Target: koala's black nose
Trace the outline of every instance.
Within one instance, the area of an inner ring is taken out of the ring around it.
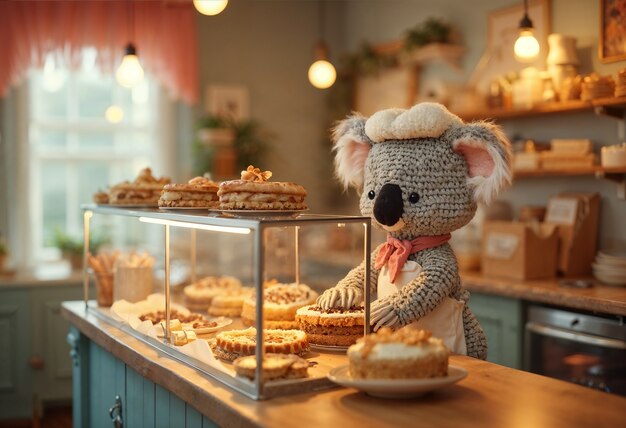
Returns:
[[[381,224],[387,226],[393,226],[399,221],[403,213],[403,207],[402,192],[399,186],[394,184],[385,184],[381,189],[376,199],[373,210],[375,219]]]

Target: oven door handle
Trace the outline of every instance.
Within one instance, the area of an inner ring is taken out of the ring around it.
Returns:
[[[615,349],[626,349],[626,342],[616,339],[605,338],[584,333],[570,331],[557,328],[534,322],[527,322],[526,327],[527,330],[544,336],[563,339],[581,343]]]

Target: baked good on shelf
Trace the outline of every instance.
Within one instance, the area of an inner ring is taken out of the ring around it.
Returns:
[[[109,193],[105,191],[99,190],[93,194],[92,198],[94,203],[99,204],[108,204],[109,202]]]
[[[220,182],[218,193],[220,204],[220,209],[227,210],[302,210],[307,209],[304,199],[308,193],[302,185],[288,182],[268,182],[272,175],[271,171],[261,172],[259,168],[255,168],[251,165],[246,170],[241,172],[241,179]]]
[[[308,305],[297,310],[296,315],[296,319],[300,329],[304,331],[307,335],[309,343],[328,346],[349,346],[356,343],[357,339],[363,337],[364,331],[364,306],[355,306],[348,308],[332,308],[324,310],[315,305]]]
[[[254,355],[256,348],[256,329],[251,327],[244,330],[232,330],[218,333],[214,341],[210,343],[213,351],[218,358],[228,361],[233,361],[239,357],[249,355]],[[308,351],[309,347],[306,335],[303,331],[297,330],[286,330],[266,329],[264,332],[264,348],[266,353],[293,354],[302,354]]]
[[[198,176],[193,178],[186,183],[182,184],[168,184],[163,187],[158,202],[158,207],[177,207],[200,208],[219,208],[219,200],[217,194],[218,188],[218,184],[207,177],[202,177]]]
[[[109,203],[115,205],[144,205],[157,206],[160,195],[162,190],[165,185],[170,183],[170,177],[163,177],[157,178],[153,176],[150,168],[145,168],[140,171],[137,177],[133,182],[126,181],[113,186],[109,189]]]
[[[189,324],[197,322],[202,322],[206,320],[202,314],[194,313],[190,313],[187,315],[184,314],[175,309],[170,309],[170,328],[174,325],[172,321],[178,320],[180,323]],[[145,313],[140,315],[139,318],[142,321],[150,320],[154,324],[158,324],[166,320],[166,314],[164,310],[156,310],[158,311]]]
[[[208,276],[188,285],[183,288],[185,306],[192,310],[207,310],[211,303],[212,299],[216,296],[240,289],[242,284],[237,278],[230,276]]]
[[[351,376],[358,379],[410,379],[440,377],[447,376],[449,350],[443,343],[441,339],[433,338],[429,331],[406,327],[394,332],[388,328],[381,328],[378,332],[366,336],[359,340],[348,349],[349,368]]]
[[[308,376],[308,369],[309,365],[308,361],[298,356],[291,354],[285,354],[269,353],[264,355],[262,369],[262,380],[266,381],[271,380],[304,378]],[[237,358],[233,363],[236,373],[241,376],[254,380],[256,373],[257,360],[255,355],[251,355]]]
[[[581,98],[583,101],[587,101],[599,98],[613,97],[615,90],[615,83],[612,76],[601,76],[596,73],[592,73],[589,75],[584,77],[582,81],[581,92]]]
[[[307,285],[294,283],[289,284],[277,283],[264,289],[264,302],[263,307],[265,327],[272,329],[291,329],[298,328],[298,324],[295,317],[298,309],[302,307],[314,303],[318,294]],[[253,296],[244,301],[241,315],[243,324],[247,326],[251,326],[255,325],[256,317],[256,300]]]
[[[244,300],[254,295],[254,289],[250,287],[244,287],[237,290],[229,291],[224,294],[216,295],[211,301],[208,313],[213,316],[239,317],[241,314]]]

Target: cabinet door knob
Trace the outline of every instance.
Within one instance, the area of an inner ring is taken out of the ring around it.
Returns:
[[[123,428],[122,409],[122,404],[120,396],[116,396],[114,405],[109,409],[109,414],[113,427],[118,428]]]
[[[35,370],[41,370],[44,368],[45,364],[45,360],[40,356],[31,356],[29,360],[29,364],[32,369]]]

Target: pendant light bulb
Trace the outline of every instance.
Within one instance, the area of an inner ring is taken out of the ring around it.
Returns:
[[[228,5],[228,0],[193,0],[194,6],[198,12],[204,15],[211,16],[217,15],[223,11]]]
[[[525,29],[521,31],[520,30],[520,34],[514,45],[514,50],[515,56],[518,61],[524,62],[528,62],[532,61],[536,59],[540,51],[540,46],[538,42],[533,33],[532,29]]]
[[[315,60],[308,70],[308,79],[313,86],[320,89],[326,89],[332,86],[336,79],[336,71],[334,66],[328,60],[328,50],[325,44],[321,41],[316,44],[314,49],[315,55]]]
[[[532,62],[538,57],[540,50],[540,45],[534,35],[534,27],[532,22],[528,15],[528,7],[527,0],[524,0],[524,15],[519,24],[519,35],[514,45],[514,52],[516,59],[520,62]]]
[[[308,71],[308,78],[311,84],[315,87],[320,89],[324,89],[328,88],[333,85],[336,79],[336,71],[333,65],[329,62],[325,60],[316,60],[310,67]]]
[[[128,88],[132,88],[143,79],[144,73],[136,53],[136,49],[132,44],[128,44],[125,50],[125,54],[119,67],[116,72],[116,79],[121,86]]]

